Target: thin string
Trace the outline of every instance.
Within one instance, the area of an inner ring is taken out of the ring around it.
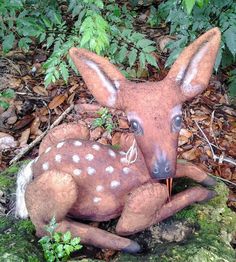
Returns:
[[[131,146],[126,153],[126,160],[128,164],[132,164],[136,162],[138,156],[137,147],[135,139],[134,139],[132,144]]]

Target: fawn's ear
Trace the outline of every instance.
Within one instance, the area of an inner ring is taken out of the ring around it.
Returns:
[[[99,56],[87,50],[83,49],[71,48],[69,53],[76,67],[80,73],[84,80],[88,88],[99,103],[105,106],[119,108],[120,106],[118,102],[119,94],[120,89],[126,79],[118,70],[115,66],[110,63],[107,59]]]
[[[203,91],[207,87],[214,65],[217,55],[220,44],[221,34],[218,28],[213,28],[198,38],[191,44],[186,48],[182,52],[168,73],[167,78],[174,80],[180,88],[183,96],[182,100],[184,101],[189,99],[195,96]]]

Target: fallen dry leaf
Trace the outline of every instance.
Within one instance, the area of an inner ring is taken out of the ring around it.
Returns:
[[[206,115],[199,115],[201,116],[194,115],[193,117],[192,115],[192,120],[194,120],[198,122],[198,121],[202,121],[208,119],[208,116]]]
[[[9,87],[14,89],[18,89],[21,85],[22,79],[20,78],[13,78],[11,79],[10,79],[9,83]]]
[[[120,142],[121,132],[115,132],[112,137],[112,143],[113,147],[115,145],[120,145]]]
[[[70,95],[71,94],[76,92],[75,91],[79,86],[79,84],[78,83],[74,83],[73,85],[72,83],[72,86],[69,90]]]
[[[27,128],[27,129],[23,131],[20,138],[19,139],[20,147],[25,147],[23,146],[27,145],[27,142],[29,138],[30,132],[30,128]]]
[[[76,94],[77,93],[73,93],[68,97],[67,102],[68,104],[72,104],[73,101]]]
[[[125,119],[120,118],[118,121],[119,128],[122,129],[128,129],[129,127],[128,121]]]
[[[34,92],[42,96],[48,96],[48,92],[46,88],[43,86],[42,86],[36,85],[38,86],[34,86],[33,89]]]
[[[179,138],[178,142],[178,146],[181,146],[188,143],[189,139],[187,137],[183,136],[180,135]]]
[[[7,120],[7,124],[11,125],[15,124],[17,120],[17,116],[11,116],[13,117],[9,117]]]
[[[104,145],[108,145],[109,144],[108,140],[104,137],[102,137],[96,142],[98,142]]]
[[[183,137],[189,138],[193,135],[192,132],[189,131],[189,130],[182,128],[180,131],[180,136],[185,136]]]
[[[232,174],[233,176],[231,169],[225,165],[224,165],[222,166],[221,167],[221,177],[225,178],[223,179],[231,180],[232,178]]]
[[[97,112],[101,107],[100,105],[96,104],[86,104],[88,103],[83,104],[79,103],[81,104],[76,104],[74,110],[75,108],[76,113],[79,114],[86,112]]]
[[[22,119],[18,120],[14,126],[14,130],[18,130],[26,126],[33,121],[34,117],[33,115],[24,115],[26,116],[22,117]]]
[[[39,117],[36,117],[32,123],[30,127],[30,134],[33,135],[40,135],[42,132],[39,128],[41,122]]]
[[[90,130],[90,138],[91,140],[95,140],[99,139],[104,131],[105,130],[101,127],[98,127],[92,130]]]
[[[196,148],[192,148],[192,149],[183,153],[182,156],[183,158],[189,161],[191,161],[197,158]]]
[[[161,52],[166,53],[167,53],[168,49],[166,47],[173,39],[174,38],[167,35],[166,35],[164,36],[159,37],[157,41],[158,41],[159,48]]]
[[[121,133],[120,139],[120,143],[119,144],[122,150],[127,151],[133,143],[135,138],[134,139],[134,134],[132,133]]]
[[[0,132],[0,150],[2,150],[16,147],[17,146],[17,142],[15,141],[14,137],[6,133]]]
[[[53,98],[53,100],[49,103],[48,107],[51,109],[54,109],[61,105],[65,100],[67,97],[66,95],[62,94],[60,95],[59,95]]]

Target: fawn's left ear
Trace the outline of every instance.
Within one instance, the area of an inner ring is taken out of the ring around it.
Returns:
[[[76,67],[80,73],[84,80],[88,88],[99,103],[105,106],[116,108],[120,108],[119,97],[120,89],[126,80],[124,76],[118,71],[115,66],[110,63],[107,59],[99,56],[85,49],[70,48],[69,53]]]
[[[217,55],[220,44],[221,34],[218,28],[213,28],[198,38],[191,44],[186,48],[185,48],[172,67],[168,73],[167,78],[175,81],[180,88],[183,96],[182,101],[192,98],[203,91],[207,87],[214,65]]]

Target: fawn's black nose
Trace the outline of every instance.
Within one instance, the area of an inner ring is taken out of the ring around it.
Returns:
[[[157,160],[154,165],[152,170],[152,174],[153,178],[158,179],[158,180],[165,179],[169,178],[173,176],[173,172],[169,161],[165,160]]]

